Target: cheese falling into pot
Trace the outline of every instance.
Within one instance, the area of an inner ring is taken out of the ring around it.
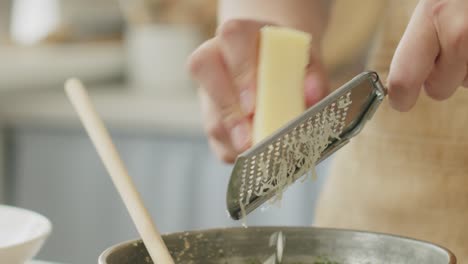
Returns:
[[[259,59],[257,79],[257,96],[256,109],[254,118],[253,137],[254,144],[267,137],[291,120],[301,114],[305,109],[304,86],[304,81],[306,69],[309,60],[310,46],[312,37],[307,33],[287,28],[271,26],[268,26],[261,29],[260,36],[260,44]]]

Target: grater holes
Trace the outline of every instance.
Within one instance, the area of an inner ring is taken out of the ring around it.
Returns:
[[[306,124],[307,123],[304,123],[300,124],[298,131],[299,129],[299,133],[303,132],[305,128]]]
[[[274,150],[274,146],[270,145],[268,148],[267,155],[266,153],[267,157],[271,155],[271,154]]]
[[[253,194],[260,196],[275,190],[280,194],[283,186],[285,186],[298,176],[302,176],[308,169],[313,167],[317,159],[311,160],[309,156],[319,157],[322,152],[327,146],[332,138],[338,137],[345,125],[347,112],[351,101],[350,93],[347,93],[334,102],[296,126],[290,129],[283,135],[254,156],[248,161],[247,171],[243,171],[243,177],[241,190],[246,206],[249,202],[249,197]],[[283,176],[277,174],[282,172]]]

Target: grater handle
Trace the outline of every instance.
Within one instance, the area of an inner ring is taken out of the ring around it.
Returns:
[[[347,132],[341,136],[339,140],[325,149],[321,157],[317,162],[317,164],[321,162],[350,142],[351,139],[361,132],[367,122],[367,121],[371,120],[377,110],[387,94],[387,90],[383,84],[382,84],[378,75],[376,72],[365,72],[360,75],[363,76],[368,76],[368,78],[371,78],[373,87],[374,88],[368,105],[363,111],[360,118],[356,122],[355,126]]]

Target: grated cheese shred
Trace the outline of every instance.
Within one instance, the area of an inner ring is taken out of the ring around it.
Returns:
[[[269,146],[266,154],[247,162],[251,170],[245,170],[243,174],[240,188],[239,201],[242,217],[245,220],[246,213],[245,208],[249,203],[253,195],[260,197],[274,192],[274,196],[270,201],[273,203],[279,203],[286,188],[296,180],[302,177],[306,180],[308,178],[316,179],[315,165],[320,158],[323,152],[334,139],[338,139],[344,128],[347,112],[351,103],[350,93],[340,97],[332,106],[326,108],[314,117],[309,119],[289,133],[279,139]]]

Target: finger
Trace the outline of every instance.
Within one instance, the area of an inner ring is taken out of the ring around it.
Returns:
[[[441,54],[438,59],[432,71],[424,84],[424,88],[427,94],[432,98],[438,100],[444,100],[452,96],[463,81],[465,77],[466,73],[466,64],[460,59],[455,56],[452,56],[448,50],[442,50]]]
[[[321,59],[318,55],[319,53],[316,48],[312,47],[311,50],[310,63],[307,69],[305,80],[305,92],[306,106],[309,107],[315,104],[326,96],[329,92],[329,83],[325,68],[321,61]]]
[[[267,24],[256,21],[246,20],[229,20],[219,27],[217,34],[220,40],[222,53],[229,71],[233,79],[235,84],[241,95],[240,100],[241,106],[244,112],[249,113],[253,113],[255,106],[255,93],[254,89],[255,85],[258,53],[259,37],[259,30]]]
[[[209,144],[211,149],[219,159],[226,163],[231,164],[236,160],[238,154],[235,150],[226,148],[226,145],[222,142],[213,139],[209,139]]]
[[[468,48],[468,20],[466,16],[468,9],[468,5],[466,1],[454,1],[450,2],[444,1],[436,3],[433,9],[434,22],[441,44],[441,51],[440,58],[437,62],[435,68],[431,74],[425,86],[427,93],[432,97],[440,100],[445,99],[451,96],[461,84],[465,84],[467,74]]]
[[[217,126],[223,126],[229,132],[230,138],[236,150],[241,151],[245,150],[250,143],[251,133],[248,120],[241,110],[239,104],[239,97],[238,92],[235,88],[222,58],[218,42],[214,39],[207,42],[198,49],[190,58],[189,66],[191,72],[194,77],[201,85],[201,94],[206,94],[207,99],[204,103],[210,105],[209,112],[216,113],[215,120]],[[205,116],[210,116],[207,112]]]
[[[466,88],[468,88],[468,65],[466,65],[467,70],[464,81],[463,82],[463,86]]]
[[[466,11],[463,11],[463,2],[440,2],[435,5],[433,9],[434,24],[440,41],[441,49],[439,56],[434,68],[426,81],[424,87],[428,95],[433,98],[438,100],[442,100],[446,99],[452,95],[464,80],[467,72],[466,63],[468,57],[466,51],[466,47],[468,44],[467,34],[466,30],[468,25],[468,21],[465,17]]]
[[[205,132],[208,136],[209,142],[211,148],[218,158],[228,163],[232,163],[237,155],[237,152],[234,147],[231,140],[229,132],[224,125],[222,121],[222,117],[216,111],[215,106],[209,96],[206,94],[204,89],[200,89],[198,94],[201,105],[201,111],[203,119],[203,123]]]
[[[201,89],[204,89],[207,95],[212,98],[215,98],[216,110],[219,111],[226,121],[236,120],[242,117],[238,101],[238,94],[234,88],[220,53],[219,44],[215,39],[211,39],[198,48],[189,58],[189,65],[190,71],[195,80],[201,84]]]
[[[389,90],[389,97],[391,106],[400,111],[408,111],[413,107],[419,95],[422,85],[432,70],[435,61],[439,52],[439,41],[431,19],[429,15],[430,7],[427,3],[429,1],[420,1],[415,10],[411,20],[397,48],[391,64],[387,82]]]
[[[205,131],[215,147],[219,157],[227,162],[251,146],[251,119],[248,117],[244,117],[240,119],[231,127],[227,126],[221,113],[218,111],[215,99],[206,94],[205,90],[201,89],[200,88],[199,95],[202,106],[202,115],[204,118],[204,125]]]

